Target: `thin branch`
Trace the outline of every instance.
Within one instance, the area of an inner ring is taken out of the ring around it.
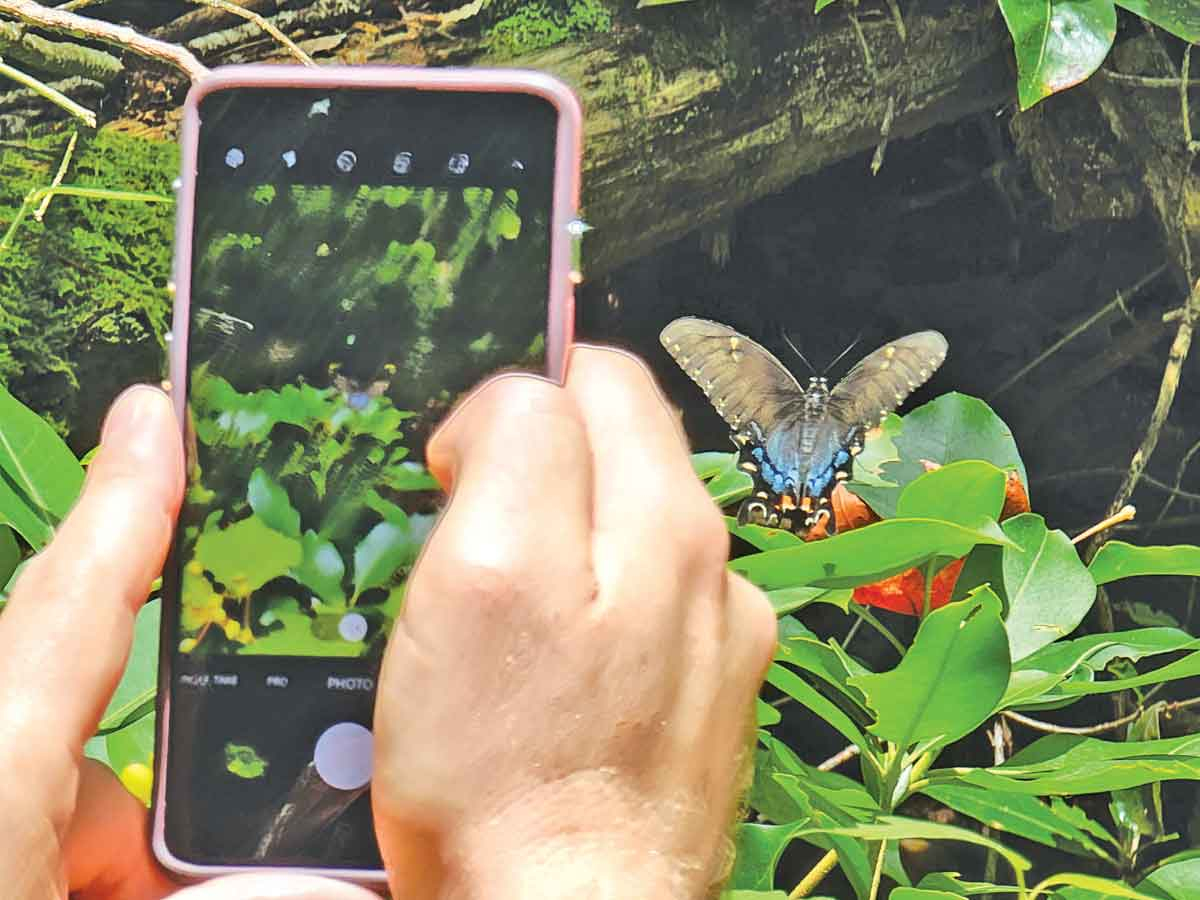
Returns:
[[[0,255],[10,249],[13,237],[33,206],[40,203],[46,196],[55,195],[75,196],[79,198],[151,203],[172,203],[174,198],[157,194],[71,186],[37,188],[29,193],[0,241]]]
[[[788,895],[787,900],[800,900],[811,895],[811,894],[821,882],[838,864],[838,856],[836,850],[829,850]]]
[[[9,65],[0,58],[0,76],[5,76],[32,90],[39,95],[80,119],[90,128],[95,128],[97,124],[95,113],[89,110],[49,85]]]
[[[1136,710],[1119,718],[1092,726],[1064,726],[1029,717],[1010,710],[1003,711],[1002,716],[1017,723],[1041,732],[1084,736],[1098,734],[1117,729],[1136,720],[1145,710],[1145,706],[1139,706]],[[1200,697],[1166,703],[1163,707],[1163,714],[1169,714],[1178,710],[1200,705]]]
[[[1152,527],[1156,527],[1165,517],[1177,497],[1200,500],[1200,494],[1190,494],[1181,490],[1181,484],[1187,469],[1192,459],[1200,450],[1200,441],[1197,441],[1185,452],[1177,469],[1174,484],[1168,497],[1155,520]]]
[[[51,188],[57,188],[61,186],[74,154],[79,133],[75,130],[72,134],[56,174],[51,184]],[[42,222],[53,198],[53,193],[47,192],[39,207],[34,213],[35,221]]]
[[[1115,467],[1097,467],[1095,468],[1067,471],[1050,474],[1033,479],[1034,484],[1043,484],[1061,481],[1068,481],[1096,477],[1124,475],[1126,470]],[[1168,484],[1148,474],[1142,474],[1141,483],[1148,487],[1152,487],[1175,497],[1187,500],[1200,501],[1200,493],[1190,492]]]
[[[1168,417],[1181,380],[1182,369],[1191,348],[1194,322],[1200,310],[1200,283],[1194,283],[1188,301],[1188,311],[1179,325],[1165,364],[1158,397],[1142,442],[1133,455],[1127,471],[1109,508],[1109,515],[1116,515],[1125,506],[1143,475],[1156,447],[1163,427]],[[1103,632],[1112,632],[1115,627],[1111,605],[1102,593],[1097,596],[1096,606]],[[1101,543],[1094,537],[1083,554],[1084,562],[1090,562]]]
[[[247,8],[239,6],[228,0],[189,0],[191,2],[221,10],[253,23],[277,41],[294,57],[304,65],[313,67],[317,65],[308,54],[291,40],[274,24],[259,13]]]
[[[987,399],[991,400],[1008,390],[1032,371],[1058,352],[1067,344],[1084,333],[1116,309],[1122,310],[1128,318],[1131,314],[1126,305],[1126,300],[1136,296],[1141,290],[1165,271],[1167,267],[1163,264],[1141,278],[1128,288],[1116,291],[1114,298],[1053,344],[1046,350],[991,392]]]
[[[837,768],[846,762],[856,757],[861,753],[860,748],[856,745],[849,745],[821,763],[816,767],[821,771],[831,771]]]
[[[7,14],[27,23],[50,31],[70,34],[123,47],[139,55],[166,63],[177,68],[196,81],[209,71],[185,48],[148,37],[129,27],[81,16],[71,12],[46,7],[31,0],[0,0],[0,13]]]
[[[1115,82],[1128,84],[1153,89],[1180,89],[1181,84],[1191,87],[1200,87],[1200,80],[1185,80],[1174,77],[1156,77],[1122,73],[1106,68],[1102,68],[1097,71],[1103,76]]]
[[[895,113],[895,96],[889,96],[880,129],[880,138],[875,150],[870,166],[871,175],[877,175],[883,165]]]

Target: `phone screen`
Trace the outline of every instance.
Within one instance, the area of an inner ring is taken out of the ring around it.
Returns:
[[[403,603],[406,578],[434,521],[439,496],[422,457],[426,438],[463,392],[490,373],[512,366],[543,371],[557,116],[554,105],[533,95],[396,90],[239,88],[217,91],[202,100],[187,348],[189,477],[165,594],[171,659],[165,822],[167,847],[181,861],[199,865],[279,865],[353,869],[379,868],[368,800],[375,679],[388,634]]]

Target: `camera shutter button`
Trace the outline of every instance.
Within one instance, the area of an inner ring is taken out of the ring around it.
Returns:
[[[357,790],[368,784],[371,778],[373,763],[373,736],[370,730],[359,724],[351,722],[340,722],[326,729],[320,736],[315,744],[313,761],[318,776],[331,787],[340,790]]]

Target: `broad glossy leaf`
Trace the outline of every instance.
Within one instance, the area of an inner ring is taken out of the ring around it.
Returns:
[[[300,537],[300,514],[292,505],[287,492],[260,467],[252,473],[247,490],[247,500],[251,508],[265,524],[277,531],[290,537]]]
[[[782,715],[777,708],[765,702],[760,698],[756,698],[756,724],[759,728],[773,726],[782,720]]]
[[[953,522],[970,527],[978,524],[981,520],[997,518],[1004,503],[1006,482],[1006,473],[990,463],[979,460],[963,460],[946,465],[920,475],[903,489],[897,503],[896,516],[902,518],[927,518]]]
[[[1132,900],[1155,900],[1155,898],[1139,891],[1122,882],[1090,875],[1071,873],[1064,873],[1047,878],[1038,884],[1034,891],[1040,896],[1043,890],[1061,885],[1068,889],[1056,892],[1056,896],[1065,900]]]
[[[1021,110],[1028,109],[1046,97],[1082,82],[1100,66],[1111,48],[1116,32],[1116,11],[1112,0],[1043,0],[1039,2],[1024,0],[1000,0],[1000,8],[1013,39],[1018,69],[1018,94]]]
[[[721,472],[736,463],[736,454],[726,452],[706,451],[691,454],[691,463],[694,471],[701,480],[706,481],[714,477]]]
[[[1146,628],[1117,633],[1090,635],[1072,640],[1055,642],[1014,664],[1009,686],[998,708],[1034,708],[1042,695],[1054,691],[1058,684],[1074,677],[1079,682],[1089,682],[1114,659],[1127,659],[1134,661],[1153,655],[1200,647],[1200,640],[1179,629],[1167,628]],[[1062,702],[1063,695],[1055,694],[1048,702]]]
[[[863,719],[869,719],[871,715],[865,705],[862,693],[848,684],[848,679],[857,672],[848,671],[846,659],[793,618],[787,617],[779,622],[779,641],[776,648],[775,659],[813,674],[841,696],[846,704],[859,711]]]
[[[302,550],[300,540],[286,536],[271,528],[255,515],[222,529],[203,530],[196,540],[195,557],[220,582],[227,586],[238,585],[247,592],[255,591],[268,581],[285,574],[302,560]]]
[[[878,805],[859,782],[835,772],[826,772],[804,762],[782,741],[764,733],[759,738],[765,749],[756,756],[755,787],[750,799],[755,808],[764,813],[773,821],[780,823],[798,820],[801,808],[794,801],[795,795],[803,795],[806,805],[815,809],[825,809],[849,816],[856,821],[870,821],[880,813]],[[774,789],[784,775],[784,781],[791,785],[790,779],[796,783],[787,789],[792,802],[780,804],[760,795],[762,787]],[[768,785],[763,784],[764,779],[770,780]]]
[[[1097,552],[1088,568],[1097,585],[1102,585],[1122,578],[1153,575],[1200,576],[1200,547],[1189,545],[1161,546],[1137,546],[1120,541],[1108,541]]]
[[[901,429],[892,437],[898,457],[895,461],[882,463],[879,475],[882,479],[901,488],[925,473],[924,459],[946,466],[960,460],[983,460],[1003,469],[1016,468],[1024,485],[1029,483],[1014,440],[1008,427],[983,400],[951,391],[903,416]],[[899,493],[896,488],[876,488],[869,492],[865,485],[860,493],[856,484],[854,488],[881,516],[894,516]]]
[[[99,731],[109,731],[131,723],[137,713],[146,712],[152,714],[157,682],[159,638],[162,601],[156,598],[145,603],[135,619],[132,647],[121,679],[108,704],[99,724]]]
[[[921,889],[940,890],[959,893],[969,896],[992,893],[1001,894],[1018,894],[1018,889],[1013,886],[996,885],[989,882],[967,882],[960,879],[959,873],[943,872],[933,872],[923,877],[918,885]]]
[[[837,589],[810,587],[792,587],[768,591],[767,596],[778,617],[796,612],[812,604],[821,603],[834,606],[848,614],[853,591],[849,589]]]
[[[737,468],[737,454],[707,453],[693,456],[693,466],[702,479],[706,481],[706,489],[717,505],[723,507],[749,494],[752,487],[752,480],[748,474]]]
[[[355,597],[370,588],[385,585],[401,567],[412,565],[418,556],[425,535],[415,533],[410,524],[400,525],[385,521],[374,526],[354,549],[354,579]]]
[[[130,725],[108,735],[105,740],[109,767],[118,774],[124,769],[133,763],[152,764],[155,741],[155,725],[156,717],[153,713],[142,717]]]
[[[925,617],[910,649],[897,667],[888,673],[865,675],[849,679],[850,684],[862,690],[878,721],[869,728],[872,734],[906,748],[919,741],[934,739],[949,742],[970,732],[989,716],[1008,683],[1010,666],[1007,639],[1000,618],[1000,600],[985,587],[971,598],[946,606]]]
[[[802,539],[790,531],[768,528],[757,525],[739,526],[735,517],[729,516],[723,516],[726,526],[730,534],[743,540],[760,550],[771,550],[797,546],[803,543]]]
[[[1077,736],[1055,734],[1044,737],[1024,748],[1002,766],[983,769],[960,768],[932,771],[929,777],[933,783],[960,781],[990,789],[1045,796],[1104,792],[1167,780],[1200,780],[1200,735],[1141,742],[1115,742]]]
[[[341,583],[345,573],[344,562],[336,546],[310,529],[305,532],[301,540],[302,556],[298,565],[291,569],[290,575],[314,593],[323,601],[329,604],[345,604],[345,596]]]
[[[1182,39],[1191,43],[1200,43],[1200,7],[1191,0],[1117,0],[1117,5],[1147,20]]]
[[[1004,831],[1052,847],[1085,857],[1093,856],[1108,860],[1113,858],[1109,850],[1098,843],[1098,837],[1114,848],[1117,842],[1098,824],[1089,819],[1083,811],[1055,798],[1048,804],[1033,796],[962,784],[944,785],[926,787],[922,792],[948,807],[985,825],[994,831]]]
[[[905,887],[898,887],[888,895],[889,900],[966,900],[965,895],[939,890]]]
[[[21,551],[12,528],[0,524],[0,591],[2,591],[21,562]]]
[[[739,825],[736,832],[736,854],[734,868],[727,887],[736,890],[770,891],[774,886],[775,871],[781,856],[796,835],[807,823],[797,822],[786,825],[768,825],[745,823]]]
[[[945,824],[896,816],[882,816],[873,823],[864,823],[841,829],[828,829],[826,833],[837,833],[872,840],[901,840],[915,838],[929,840],[951,840],[974,844],[995,851],[1007,861],[1014,871],[1027,872],[1032,865],[1027,858],[1001,843],[990,838],[967,829]]]
[[[796,674],[777,664],[773,664],[767,672],[766,681],[776,687],[813,712],[852,743],[863,749],[872,745],[849,715]]]
[[[1072,681],[1061,684],[1054,689],[1055,693],[1066,696],[1077,696],[1107,693],[1182,679],[1200,676],[1200,652],[1194,652],[1181,659],[1141,675],[1100,681]]]
[[[1200,850],[1189,850],[1167,858],[1152,872],[1137,885],[1138,890],[1164,900],[1184,900],[1200,883]]]
[[[1041,516],[1031,513],[1017,516],[1004,522],[1001,526],[1005,533],[1021,550],[1005,548],[1002,561],[1004,582],[1008,605],[1005,621],[1013,661],[1019,661],[1037,650],[1071,633],[1085,617],[1095,600],[1096,586],[1070,540],[1061,530],[1048,530]]]
[[[953,523],[925,519],[889,519],[824,540],[802,544],[793,548],[761,552],[734,560],[728,565],[765,590],[802,586],[847,588],[878,581],[939,556],[950,557],[964,556],[975,544],[1004,544],[1010,542],[994,522],[970,529]]]
[[[67,445],[39,415],[14,398],[4,387],[0,385],[0,524],[9,524],[36,550],[42,549],[49,540],[53,530],[66,515],[77,498],[83,482],[83,470]]]

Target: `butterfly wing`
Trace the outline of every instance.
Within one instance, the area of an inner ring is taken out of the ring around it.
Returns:
[[[803,390],[794,377],[768,350],[735,330],[718,322],[692,317],[673,320],[661,332],[659,340],[689,377],[697,383],[716,410],[735,431],[742,431],[754,424],[762,436],[769,434],[785,420],[794,416],[798,407],[803,408]]]
[[[868,355],[852,368],[831,392],[828,408],[829,414],[838,422],[847,427],[865,426],[870,427],[880,423],[914,391],[925,383],[944,361],[948,351],[948,342],[940,332],[930,330],[914,333],[895,340]]]

